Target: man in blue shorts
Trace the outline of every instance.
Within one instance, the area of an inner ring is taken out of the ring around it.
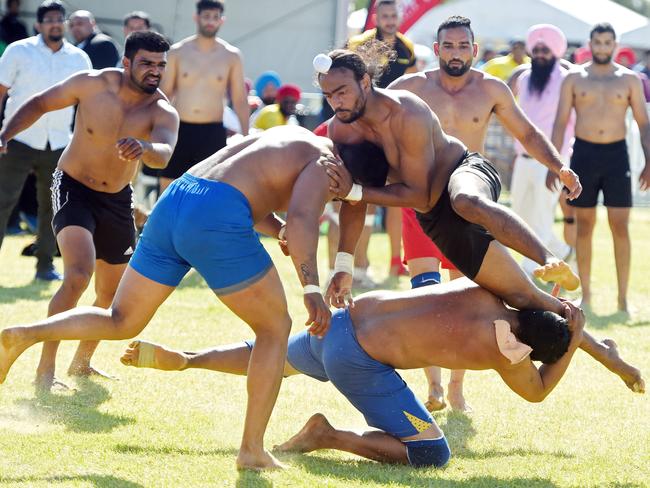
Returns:
[[[564,318],[547,311],[517,311],[506,307],[496,296],[465,278],[437,286],[398,292],[381,291],[371,292],[359,297],[353,308],[339,310],[333,314],[329,333],[321,341],[304,331],[290,338],[284,372],[286,376],[302,373],[321,381],[330,381],[364,416],[368,424],[380,430],[360,434],[334,429],[322,414],[313,415],[301,431],[278,448],[282,451],[308,452],[319,449],[339,449],[381,462],[440,467],[446,464],[451,454],[445,437],[427,410],[395,370],[435,366],[454,369],[494,369],[514,392],[530,402],[540,402],[553,390],[565,372],[576,349],[583,346],[588,333],[583,330],[585,319],[582,311],[569,302],[564,302]],[[132,342],[120,361],[127,365],[165,370],[205,369],[245,375],[251,354],[258,348],[258,343],[248,342],[215,348],[198,353],[173,351],[161,346],[141,341]],[[634,392],[644,393],[645,386],[640,371],[622,360],[613,341],[605,339],[602,344],[608,348],[607,360],[602,363],[622,379]],[[537,369],[533,360],[545,363]]]
[[[4,330],[0,339],[0,384],[4,379],[13,361],[28,347],[38,342],[56,340],[120,340],[134,337],[144,329],[156,311],[192,267],[200,273],[221,301],[252,328],[256,335],[256,347],[247,364],[249,399],[242,442],[237,461],[238,467],[256,469],[280,467],[279,463],[263,447],[263,436],[279,390],[291,324],[283,288],[277,272],[255,230],[278,238],[290,253],[303,286],[310,333],[321,337],[328,331],[331,315],[320,291],[316,258],[318,238],[318,220],[331,196],[323,161],[334,156],[332,142],[299,127],[279,127],[246,138],[236,145],[226,147],[194,167],[168,187],[154,208],[109,309],[83,308],[56,315],[31,327],[21,327]],[[350,171],[369,186],[385,184],[389,163],[379,161],[380,150],[369,143],[352,146],[340,146],[338,152],[350,165]],[[286,225],[274,215],[273,211],[288,211]]]

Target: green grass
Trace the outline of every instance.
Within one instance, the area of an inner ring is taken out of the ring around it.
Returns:
[[[119,376],[121,381],[95,380],[78,382],[76,391],[35,398],[31,384],[41,347],[32,348],[18,360],[0,391],[0,486],[186,487],[205,486],[301,486],[316,487],[385,486],[395,487],[518,486],[523,487],[648,486],[650,482],[650,410],[647,397],[632,394],[621,381],[583,353],[578,353],[562,382],[543,404],[530,404],[511,393],[493,372],[469,372],[466,377],[466,395],[475,412],[467,417],[445,411],[435,416],[449,438],[454,457],[447,468],[439,471],[385,466],[344,453],[324,451],[307,455],[279,456],[290,468],[282,472],[259,474],[236,472],[234,462],[241,432],[246,398],[244,378],[199,371],[168,373],[124,367],[117,361],[127,342],[102,343],[93,364]],[[595,238],[593,313],[587,327],[600,337],[614,337],[626,358],[647,372],[650,368],[650,263],[647,244],[650,240],[650,210],[633,211],[633,266],[629,302],[637,310],[631,319],[616,313],[615,271],[609,231],[601,212]],[[190,275],[162,307],[141,337],[187,350],[238,341],[252,336],[247,327],[230,314],[195,275]],[[267,434],[267,446],[281,442],[297,431],[314,411],[323,412],[335,426],[363,430],[363,419],[331,385],[296,376],[284,382]],[[17,257],[27,238],[7,238],[0,254],[0,327],[37,320],[46,316],[47,302],[57,286],[32,283],[34,260]],[[305,317],[299,286],[290,262],[270,240],[267,244],[284,279],[295,331],[300,330]],[[385,235],[373,235],[371,255],[375,276],[384,278],[388,267],[388,245]],[[422,398],[427,391],[423,373],[409,370],[403,376]],[[58,371],[63,374],[77,345],[68,342],[60,348]],[[90,291],[81,300],[86,305],[93,301]],[[404,278],[397,286],[407,288]]]

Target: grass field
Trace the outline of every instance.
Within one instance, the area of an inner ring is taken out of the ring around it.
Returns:
[[[506,486],[535,487],[650,486],[650,409],[648,397],[632,394],[619,379],[580,351],[557,389],[542,404],[529,404],[509,391],[494,372],[469,372],[466,377],[466,395],[475,412],[467,416],[444,411],[435,416],[448,438],[454,455],[449,465],[440,471],[385,466],[334,451],[279,457],[289,466],[286,471],[260,474],[235,471],[234,462],[241,434],[245,404],[245,379],[201,371],[170,373],[124,367],[117,361],[127,341],[101,344],[93,364],[119,376],[121,381],[95,380],[77,382],[77,391],[35,397],[31,384],[41,347],[32,348],[18,360],[0,391],[0,486],[190,487],[207,486],[409,487]],[[600,213],[594,244],[593,310],[586,327],[599,337],[614,337],[623,356],[647,373],[650,369],[650,209],[633,211],[633,266],[629,301],[635,311],[631,317],[615,312],[616,288],[612,246],[604,214]],[[251,338],[251,332],[220,304],[196,274],[190,274],[159,312],[140,337],[188,350]],[[301,376],[285,380],[267,434],[267,445],[279,443],[297,431],[311,414],[322,411],[335,426],[363,430],[364,420],[333,387]],[[49,300],[57,285],[33,283],[34,260],[17,256],[29,239],[22,237],[7,238],[0,254],[0,328],[44,318]],[[284,280],[295,331],[300,330],[305,319],[299,285],[289,260],[280,254],[274,242],[266,242]],[[382,279],[387,271],[388,241],[381,233],[372,237],[371,259],[375,276]],[[403,377],[424,398],[427,389],[423,373],[410,370]],[[62,378],[77,344],[67,342],[60,349],[58,371]],[[93,302],[90,291],[82,299],[83,305]],[[396,285],[406,289],[406,279]]]

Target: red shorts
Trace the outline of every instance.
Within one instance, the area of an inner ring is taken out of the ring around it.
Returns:
[[[402,236],[404,252],[404,263],[407,264],[410,259],[424,258],[435,258],[441,261],[441,268],[449,270],[456,270],[457,268],[445,257],[434,243],[423,231],[416,217],[414,210],[409,208],[402,208]]]

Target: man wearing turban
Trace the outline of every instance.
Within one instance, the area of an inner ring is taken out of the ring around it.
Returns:
[[[295,116],[297,104],[301,97],[301,90],[297,85],[291,84],[285,84],[278,89],[276,97],[276,103],[267,106],[263,108],[253,124],[255,128],[261,130],[266,130],[272,127],[283,125],[299,125]]]

